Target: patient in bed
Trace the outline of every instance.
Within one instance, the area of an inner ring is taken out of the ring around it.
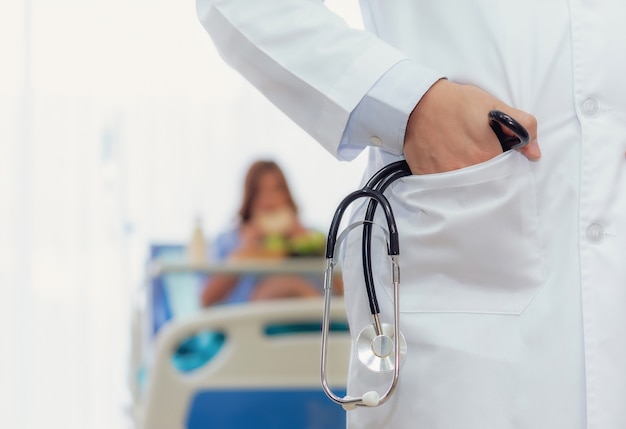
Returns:
[[[282,170],[274,161],[261,160],[253,163],[246,174],[241,205],[238,215],[238,222],[234,228],[219,235],[214,242],[215,259],[219,261],[256,260],[283,258],[295,255],[304,255],[317,256],[323,254],[325,239],[322,234],[304,227],[299,220],[297,208]],[[201,296],[202,306],[208,306],[219,303],[235,303],[256,300],[299,297],[316,297],[322,294],[321,276],[289,275],[214,275],[208,279]]]

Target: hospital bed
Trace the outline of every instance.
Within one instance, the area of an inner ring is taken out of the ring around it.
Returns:
[[[163,326],[156,337],[153,360],[149,369],[138,421],[140,429],[252,428],[257,429],[333,429],[345,428],[345,412],[326,397],[321,390],[319,373],[320,345],[320,327],[323,304],[321,299],[285,299],[210,308],[199,314],[171,321]],[[328,368],[329,380],[337,391],[344,390],[350,344],[342,299],[333,302],[330,344],[333,359]],[[175,360],[183,345],[191,339],[202,337],[211,347],[210,358],[200,366],[196,360],[186,367]]]

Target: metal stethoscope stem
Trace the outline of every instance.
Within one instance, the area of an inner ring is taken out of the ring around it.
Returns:
[[[369,391],[359,397],[341,397],[335,394],[328,384],[326,373],[328,354],[328,338],[330,327],[330,311],[332,288],[328,286],[332,282],[333,272],[333,263],[327,260],[327,265],[325,273],[324,314],[322,332],[321,375],[323,389],[330,399],[336,403],[341,405],[347,410],[352,409],[357,406],[375,406],[380,405],[386,402],[396,389],[399,376],[401,353],[401,338],[399,324],[399,302],[398,298],[399,292],[399,268],[393,271],[397,273],[393,282],[394,299],[393,344],[393,375],[392,380],[386,392],[381,396],[375,391]],[[377,337],[388,338],[383,332],[378,315],[374,315],[375,322],[374,323]],[[392,256],[393,263],[397,268],[397,255]],[[388,355],[385,351],[383,355]]]

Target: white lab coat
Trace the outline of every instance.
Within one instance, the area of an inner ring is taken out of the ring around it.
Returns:
[[[349,428],[423,428],[626,429],[626,197],[626,55],[626,4],[619,0],[537,0],[515,1],[481,0],[361,0],[366,27],[378,37],[348,29],[317,0],[198,0],[198,14],[225,58],[331,152],[335,153],[350,113],[369,88],[385,71],[407,56],[454,81],[478,85],[501,100],[537,116],[539,141],[543,154],[539,162],[531,162],[517,152],[503,154],[483,164],[452,172],[401,179],[388,193],[396,212],[401,239],[401,325],[409,347],[397,392],[385,406],[349,411]],[[348,316],[355,333],[369,321],[358,257],[344,266]],[[388,383],[388,375],[374,375],[354,360],[350,372],[349,391],[359,395],[376,387],[382,392]],[[389,316],[388,271],[386,260],[376,257],[382,308]],[[396,158],[383,150],[372,149],[370,172]],[[356,246],[348,255],[361,255]]]

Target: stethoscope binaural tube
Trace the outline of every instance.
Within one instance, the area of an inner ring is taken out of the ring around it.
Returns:
[[[375,212],[379,203],[376,199],[371,199],[367,206],[363,228],[362,249],[363,271],[365,284],[370,308],[370,312],[373,316],[381,313],[379,307],[374,285],[371,255],[372,229]],[[365,185],[364,189],[373,189],[383,194],[389,185],[399,178],[412,174],[406,161],[402,160],[390,164],[384,167],[375,174]],[[382,334],[378,328],[376,333],[380,335]]]
[[[321,371],[322,387],[330,399],[347,409],[351,409],[359,405],[376,406],[386,402],[397,386],[400,367],[401,348],[406,350],[406,344],[400,334],[399,321],[398,288],[400,273],[397,259],[400,252],[398,232],[390,203],[382,193],[389,184],[396,178],[410,174],[407,164],[401,161],[383,169],[368,182],[365,187],[350,194],[341,201],[331,223],[326,246],[326,270],[324,278],[324,315],[322,323],[322,356]],[[330,323],[330,302],[331,298],[335,248],[342,218],[350,204],[361,198],[368,198],[369,202],[364,223],[363,256],[364,271],[369,304],[374,323],[366,327],[359,335],[357,343],[364,343],[369,356],[361,360],[367,365],[368,361],[376,358],[376,349],[380,350],[381,358],[388,358],[393,351],[393,362],[389,364],[387,360],[379,359],[374,366],[382,368],[384,372],[393,369],[393,378],[386,392],[382,396],[375,391],[370,391],[359,397],[340,397],[334,393],[328,384],[326,376],[327,348]],[[394,321],[392,331],[381,324],[378,316],[380,312],[376,296],[371,269],[371,229],[375,211],[379,205],[382,209],[386,220],[389,237],[387,252],[391,259],[392,267],[392,280],[394,292]]]
[[[380,203],[384,211],[387,222],[390,237],[389,242],[389,255],[399,255],[399,239],[396,225],[392,210],[387,198],[378,191],[367,187],[365,187],[351,193],[341,201],[334,215],[330,228],[327,240],[325,253],[326,259],[332,259],[334,256],[335,247],[342,218],[350,204],[356,200],[362,198],[370,198],[375,200]]]

